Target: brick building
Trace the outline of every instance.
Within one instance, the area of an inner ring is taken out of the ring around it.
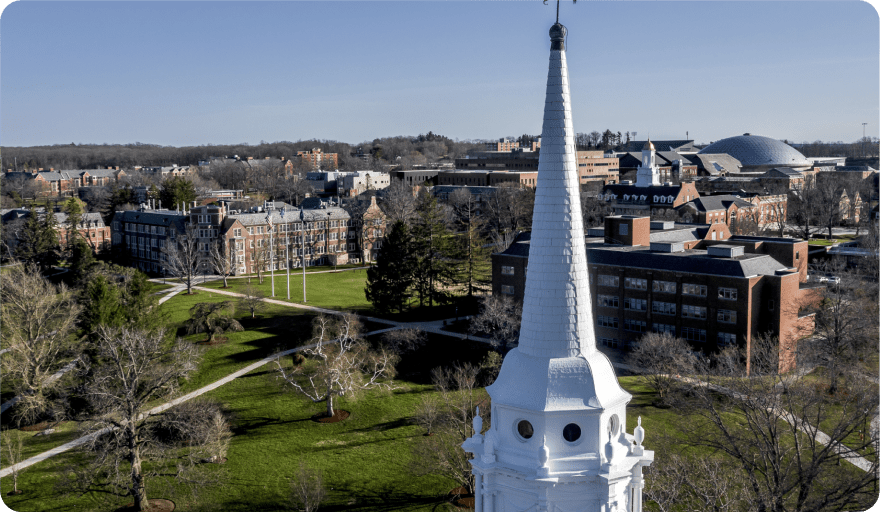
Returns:
[[[298,151],[296,156],[303,164],[315,169],[323,168],[326,169],[336,169],[338,166],[338,158],[336,153],[325,153],[319,148],[312,148],[314,149],[303,151]],[[292,170],[292,161],[290,164],[290,170]]]
[[[591,182],[599,182],[605,185],[618,183],[619,179],[619,159],[616,157],[606,157],[603,151],[576,151],[577,156],[578,174],[580,183],[585,184]]]
[[[402,180],[406,184],[410,186],[418,186],[426,184],[431,185],[437,185],[438,175],[440,171],[436,169],[427,169],[423,170],[406,170],[392,171],[389,173],[392,179]]]
[[[701,196],[692,182],[683,182],[677,185],[662,185],[639,187],[627,182],[604,186],[598,198],[611,204],[614,214],[619,215],[640,215],[644,216],[668,214],[672,210]]]
[[[72,196],[80,187],[88,187],[105,186],[116,182],[127,173],[115,166],[115,168],[88,170],[62,170],[56,171],[51,168],[47,171],[42,170],[31,172],[16,172],[8,171],[4,177],[8,180],[24,180],[33,181],[35,195],[46,197],[57,196]]]
[[[491,151],[474,153],[463,158],[455,158],[454,165],[455,169],[470,170],[483,170],[487,171],[498,170],[525,171],[538,171],[538,166],[539,152],[520,149],[506,152],[495,152]]]
[[[506,183],[510,183],[517,184],[524,187],[535,187],[537,179],[537,171],[530,172],[514,171],[484,171],[456,170],[454,171],[442,171],[438,173],[437,178],[438,185],[463,186],[473,187],[488,186],[497,186]]]
[[[645,331],[668,332],[690,341],[693,346],[708,353],[733,343],[748,349],[755,335],[770,332],[781,339],[780,368],[784,372],[794,368],[797,340],[813,331],[813,317],[806,313],[821,297],[821,289],[806,283],[807,242],[796,239],[730,236],[724,224],[686,226],[672,223],[652,222],[646,217],[608,216],[601,237],[591,236],[586,239],[592,303],[595,315],[597,343],[612,347],[625,347],[635,342]],[[493,293],[511,296],[519,300],[524,289],[530,240],[526,234],[505,251],[493,255]]]
[[[111,244],[111,231],[109,226],[105,225],[103,219],[99,213],[83,213],[77,229],[78,234],[91,246],[96,253],[102,253],[110,250]],[[5,209],[0,212],[0,217],[5,229],[17,229],[7,224],[18,220],[22,220],[30,216],[30,210],[21,208],[15,209]],[[55,220],[59,244],[63,246],[67,244],[69,235],[67,227],[68,219],[67,214],[62,212],[53,212]],[[39,208],[34,210],[42,220],[46,214],[45,208]],[[17,240],[12,242],[17,245]]]
[[[252,212],[229,211],[224,204],[194,205],[187,211],[158,210],[143,208],[133,211],[117,211],[113,221],[113,244],[130,257],[135,267],[148,272],[163,274],[165,257],[161,250],[181,232],[197,238],[205,272],[209,274],[213,272],[209,263],[211,247],[219,243],[224,250],[235,257],[235,274],[254,273],[258,268],[265,270],[301,266],[303,255],[308,265],[359,263],[373,260],[385,234],[386,224],[385,217],[375,202],[374,196],[369,203],[343,208],[319,201],[313,203],[316,207],[303,209],[304,221],[300,219],[300,211],[290,206],[284,209],[284,216],[272,201]],[[288,252],[289,261],[285,261],[285,245]]]

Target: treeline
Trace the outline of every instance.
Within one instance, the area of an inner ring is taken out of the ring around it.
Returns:
[[[851,157],[874,156],[878,156],[878,144],[880,144],[880,139],[873,137],[865,137],[851,143],[845,143],[841,141],[835,142],[825,142],[818,140],[811,142],[804,142],[799,144],[785,140],[782,141],[791,145],[807,157]]]
[[[381,162],[391,164],[422,163],[433,162],[444,157],[453,158],[464,155],[473,149],[482,147],[483,141],[457,141],[429,132],[415,136],[400,136],[379,138],[354,145],[339,141],[313,139],[296,141],[262,142],[257,145],[246,144],[206,145],[178,147],[139,143],[127,144],[78,144],[22,147],[2,147],[2,170],[13,169],[20,171],[36,169],[89,169],[110,167],[131,168],[138,166],[194,165],[211,157],[229,156],[252,157],[257,159],[291,157],[297,152],[319,148],[326,153],[338,153],[340,167],[356,165],[361,159],[351,156],[360,150]]]

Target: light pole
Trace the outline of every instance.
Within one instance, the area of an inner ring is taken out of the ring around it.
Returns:
[[[305,239],[306,235],[305,232],[305,228],[304,211],[302,205],[300,207],[301,231],[302,235],[301,239],[302,253],[301,257],[302,261],[302,267],[303,275],[302,279],[303,291],[303,302],[306,303],[307,302],[306,295],[306,266],[305,243]]]
[[[862,122],[863,128],[863,136],[862,141],[863,157],[866,156],[864,149],[865,147],[865,143],[866,133],[865,133],[867,122]]]
[[[266,216],[267,221],[270,235],[270,262],[271,296],[275,297],[274,278],[274,256],[275,250],[273,242],[274,242],[273,231],[273,226],[271,218],[271,211]]]
[[[332,258],[329,250],[330,246],[329,241],[330,243],[330,220],[333,212],[327,211],[327,226],[326,233],[327,233],[325,245],[327,256],[328,254],[328,259]],[[335,258],[334,260],[334,270],[335,268]]]
[[[282,207],[281,212],[282,221],[286,222],[285,223],[285,255],[287,283],[287,300],[290,301],[290,266],[291,262],[289,256],[289,224],[286,220],[286,213],[285,208]]]

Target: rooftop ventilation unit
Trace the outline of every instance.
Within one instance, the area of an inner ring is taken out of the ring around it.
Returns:
[[[650,221],[650,230],[668,230],[674,228],[674,221]]]
[[[650,247],[651,251],[657,252],[668,253],[675,253],[684,251],[684,242],[651,242]]]
[[[708,247],[708,252],[709,256],[727,258],[732,258],[744,255],[744,249],[742,246],[728,245],[720,244],[722,245],[713,245]]]

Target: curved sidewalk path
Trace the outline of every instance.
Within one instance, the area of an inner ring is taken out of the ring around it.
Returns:
[[[287,350],[265,357],[206,386],[148,410],[147,414],[152,415],[160,413],[172,407],[209,392],[270,362],[279,357],[315,347],[316,343]],[[23,461],[15,465],[0,470],[0,477],[8,476],[15,470],[20,470],[77,447],[107,432],[113,428],[104,429],[69,442]],[[367,333],[367,336],[390,331],[398,328],[391,328]],[[334,343],[334,340],[327,343]]]

